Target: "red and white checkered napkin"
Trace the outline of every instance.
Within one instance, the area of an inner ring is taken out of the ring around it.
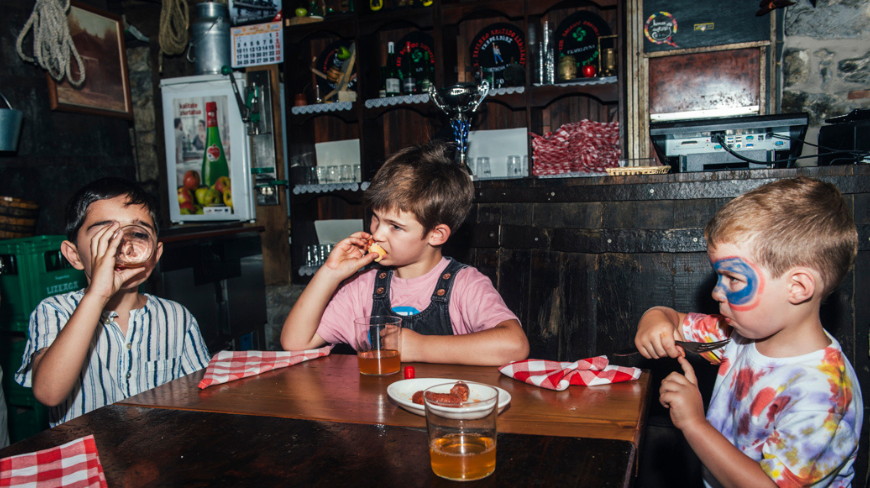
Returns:
[[[17,487],[40,488],[58,487],[73,488],[108,487],[93,436],[89,435],[59,446],[35,452],[0,459],[0,487]]]
[[[212,385],[226,383],[272,370],[289,366],[328,355],[332,348],[331,344],[321,348],[301,351],[221,351],[212,358],[207,367],[203,378],[198,385],[201,390]]]
[[[639,378],[641,370],[633,367],[611,366],[606,356],[600,356],[571,362],[564,362],[530,359],[513,362],[499,368],[502,373],[517,380],[541,387],[561,391],[566,389],[571,385],[593,386],[635,380]]]

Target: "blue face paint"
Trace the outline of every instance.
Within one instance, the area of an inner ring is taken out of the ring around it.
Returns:
[[[762,288],[762,283],[761,278],[754,268],[740,258],[734,257],[722,259],[713,263],[713,268],[717,271],[718,275],[717,283],[714,291],[718,292],[724,295],[728,301],[730,306],[735,309],[745,309],[749,307]],[[744,278],[746,284],[741,290],[730,290],[723,282],[725,272],[734,275],[738,275]]]

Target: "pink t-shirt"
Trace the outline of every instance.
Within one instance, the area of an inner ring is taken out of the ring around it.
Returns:
[[[453,280],[449,304],[449,312],[454,335],[467,334],[491,328],[504,321],[518,318],[508,308],[488,277],[472,267],[466,267],[457,273]],[[316,333],[328,343],[345,343],[355,347],[353,336],[353,318],[369,315],[373,307],[373,293],[375,276],[379,269],[370,269],[348,280],[338,289],[325,310]],[[429,305],[441,272],[448,266],[448,260],[443,258],[434,268],[424,275],[410,279],[403,279],[393,274],[390,286],[390,303],[392,307],[412,307],[420,311],[425,310]]]

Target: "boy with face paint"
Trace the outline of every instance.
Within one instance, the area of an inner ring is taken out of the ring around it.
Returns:
[[[719,305],[720,315],[686,314],[662,306],[649,309],[639,321],[635,344],[644,358],[676,357],[684,373],[673,372],[661,382],[660,401],[702,462],[706,486],[851,486],[863,417],[863,402],[856,374],[837,341],[823,329],[819,313],[821,301],[836,288],[853,263],[857,252],[857,231],[845,201],[834,185],[802,177],[775,181],[735,198],[718,211],[705,229],[709,258],[718,280],[711,294]],[[705,356],[720,368],[706,415],[694,370],[675,340],[710,342],[730,338],[726,346]]]

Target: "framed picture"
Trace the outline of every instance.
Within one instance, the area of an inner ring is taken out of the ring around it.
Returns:
[[[85,81],[76,88],[66,78],[58,83],[47,74],[51,109],[58,110],[89,113],[128,118],[132,118],[132,107],[122,22],[120,17],[84,4],[72,1],[68,17],[71,37],[85,67]],[[80,78],[80,68],[74,57],[70,59],[72,79]]]

